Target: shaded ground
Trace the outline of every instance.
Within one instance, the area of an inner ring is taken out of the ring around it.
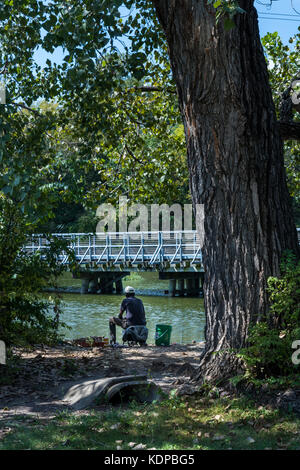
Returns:
[[[49,418],[68,408],[62,401],[65,390],[81,380],[116,376],[145,374],[166,393],[183,383],[185,378],[190,376],[191,372],[197,367],[204,344],[200,343],[185,345],[172,345],[168,347],[159,347],[151,345],[144,348],[82,348],[67,343],[59,347],[51,348],[42,346],[32,351],[15,349],[14,352],[19,358],[17,365],[18,369],[12,384],[0,386],[0,423],[12,416],[24,415]]]
[[[0,449],[108,449],[112,450],[159,449],[169,450],[182,449],[300,449],[300,421],[298,415],[292,411],[292,404],[300,402],[300,390],[288,390],[272,393],[268,398],[268,390],[263,391],[263,398],[252,400],[247,396],[236,397],[221,389],[209,391],[207,395],[196,394],[182,397],[173,396],[164,402],[147,405],[132,403],[125,406],[95,405],[91,409],[75,411],[62,402],[65,390],[84,380],[134,374],[145,374],[167,393],[171,390],[186,387],[186,379],[198,365],[203,343],[165,347],[149,346],[145,348],[91,349],[65,344],[57,348],[39,347],[33,351],[17,350],[13,352],[20,357],[17,363],[18,369],[13,383],[0,385]]]
[[[109,454],[99,455],[99,464],[103,464],[105,456],[112,455],[111,450],[117,456],[117,450],[126,450],[129,456],[137,455],[133,451],[138,449],[157,450],[184,450],[259,449],[300,450],[300,420],[291,413],[287,414],[268,406],[258,406],[249,399],[228,397],[220,398],[199,397],[195,395],[190,397],[174,397],[163,402],[146,405],[132,403],[126,407],[112,407],[106,410],[92,409],[79,412],[67,412],[59,413],[52,419],[36,417],[32,415],[17,415],[0,422],[0,450],[48,450],[52,449],[87,450],[110,450]],[[196,464],[202,465],[203,455],[198,454]]]

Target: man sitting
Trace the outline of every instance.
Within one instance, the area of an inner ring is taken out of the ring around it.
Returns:
[[[110,335],[110,345],[116,344],[116,325],[121,326],[125,330],[130,326],[142,325],[146,325],[145,311],[144,310],[143,302],[139,299],[135,297],[135,291],[133,287],[127,286],[125,289],[126,298],[121,302],[120,312],[118,317],[111,317],[109,321]],[[126,318],[123,318],[123,314],[126,310]]]

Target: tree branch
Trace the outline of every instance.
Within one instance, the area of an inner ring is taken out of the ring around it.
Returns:
[[[280,132],[283,140],[295,140],[300,141],[300,122],[292,121],[279,121]]]
[[[300,140],[300,122],[294,121],[293,118],[293,112],[295,111],[300,112],[300,104],[298,98],[295,103],[292,97],[292,93],[294,90],[293,88],[294,84],[300,81],[299,77],[295,77],[292,82],[290,86],[282,93],[282,97],[280,107],[280,119],[279,123],[281,135],[284,140]]]
[[[5,103],[8,105],[12,105],[18,107],[19,107],[35,114],[40,117],[42,117],[42,115],[36,110],[27,106],[23,103],[9,102],[11,103]]]
[[[154,92],[159,91],[157,92],[167,91],[170,93],[176,93],[176,90],[169,88],[165,89],[161,87],[149,86],[140,86],[142,87],[137,87],[134,89],[144,92]]]
[[[136,157],[129,147],[127,146],[129,145],[125,144],[125,148],[126,150],[132,158],[136,161],[141,164],[145,164],[143,163],[145,162]]]

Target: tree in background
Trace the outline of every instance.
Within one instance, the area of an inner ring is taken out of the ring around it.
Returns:
[[[40,295],[41,290],[54,283],[59,276],[65,269],[57,260],[63,249],[69,254],[72,265],[73,255],[68,250],[64,241],[51,240],[46,251],[33,254],[24,251],[23,247],[30,242],[31,236],[40,221],[46,221],[51,213],[56,196],[49,186],[47,181],[51,159],[51,152],[45,136],[52,127],[52,121],[49,115],[33,117],[31,111],[15,112],[14,107],[5,107],[1,105],[0,112],[2,137],[0,142],[1,178],[2,184],[0,192],[0,336],[7,346],[40,343],[55,343],[59,338],[58,328],[60,321],[59,297],[55,295],[47,300]]]
[[[56,343],[59,338],[58,328],[60,324],[60,300],[58,296],[53,296],[48,299],[42,298],[40,294],[41,290],[53,284],[66,268],[57,261],[63,249],[68,251],[65,243],[58,240],[49,240],[49,248],[42,253],[31,254],[23,250],[23,246],[31,241],[28,232],[28,219],[14,202],[14,201],[0,194],[0,317],[0,336],[7,346],[16,345],[24,345],[38,343]],[[72,253],[70,259],[72,263]]]
[[[286,101],[283,97],[287,96],[289,104],[291,92],[290,88],[291,84],[299,74],[300,33],[299,33],[290,38],[289,45],[284,45],[277,32],[267,34],[262,40],[267,59],[270,82],[278,119],[280,119],[281,109]],[[287,181],[290,195],[293,197],[294,214],[297,226],[300,226],[300,145],[299,140],[285,140],[284,145],[284,150],[285,164],[287,175]],[[299,114],[291,109],[292,114],[289,117],[283,116],[283,119],[292,119],[296,122],[300,123]]]

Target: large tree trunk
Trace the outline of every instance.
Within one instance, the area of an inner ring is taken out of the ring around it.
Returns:
[[[236,27],[227,33],[221,23],[216,26],[214,8],[204,0],[153,0],[157,15],[166,35],[172,69],[177,88],[186,137],[191,192],[194,204],[204,204],[205,213],[203,258],[205,273],[206,350],[198,376],[204,378],[215,377],[235,367],[235,361],[228,362],[229,355],[211,354],[215,352],[244,347],[249,325],[268,314],[268,300],[266,292],[266,281],[269,276],[279,274],[279,265],[282,253],[285,249],[299,250],[286,181],[283,157],[283,147],[268,79],[268,73],[259,36],[257,16],[252,0],[241,0],[240,5],[247,12],[235,17]]]

